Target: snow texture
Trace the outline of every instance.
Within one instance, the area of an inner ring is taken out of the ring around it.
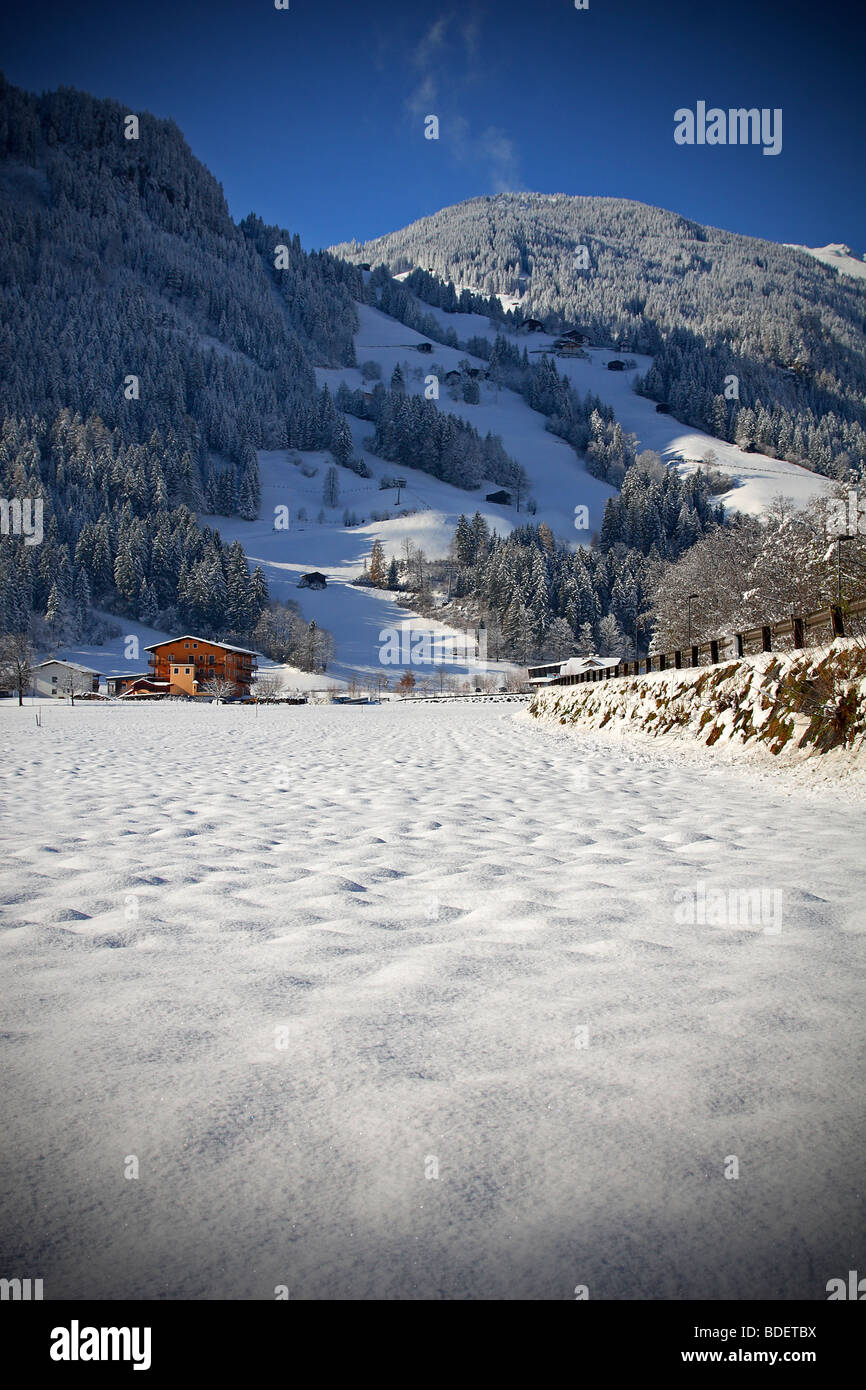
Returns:
[[[280,1284],[295,1298],[570,1298],[585,1284],[591,1298],[825,1298],[825,1282],[854,1268],[864,1249],[862,1097],[865,868],[861,814],[829,799],[822,807],[736,771],[686,765],[659,751],[547,731],[505,706],[407,704],[382,707],[46,706],[38,729],[31,709],[0,708],[5,1112],[0,1220],[5,1273],[44,1278],[46,1298],[271,1298]],[[702,886],[783,894],[780,927],[683,925],[678,902]]]

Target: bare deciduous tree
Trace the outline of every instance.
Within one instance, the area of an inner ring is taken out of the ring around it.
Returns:
[[[90,693],[92,689],[92,674],[70,666],[64,668],[58,682],[58,689],[69,699],[71,704],[74,705],[76,695],[80,696]]]
[[[23,695],[31,686],[33,675],[33,655],[29,640],[25,634],[4,636],[0,641],[0,686],[13,690],[17,693],[19,706],[23,706]]]
[[[220,677],[213,677],[204,681],[202,688],[206,694],[211,695],[215,704],[220,704],[226,699],[234,695],[236,691],[236,687],[233,681]]]
[[[277,701],[284,692],[282,677],[278,674],[268,670],[258,671],[252,682],[252,693],[257,701],[263,703],[271,703]]]

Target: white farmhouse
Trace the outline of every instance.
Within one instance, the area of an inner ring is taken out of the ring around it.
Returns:
[[[51,658],[37,664],[33,669],[33,680],[31,691],[32,695],[64,698],[99,692],[100,673],[80,664]]]

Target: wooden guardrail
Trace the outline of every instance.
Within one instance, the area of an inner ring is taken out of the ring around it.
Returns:
[[[822,644],[816,635],[823,632],[829,640],[850,635],[854,621],[859,618],[866,622],[866,598],[839,606],[833,605],[823,609],[773,622],[666,653],[656,653],[633,661],[621,661],[613,666],[557,677],[549,682],[549,686],[564,686],[645,674],[668,669],[686,669],[712,665],[760,652],[803,648]]]

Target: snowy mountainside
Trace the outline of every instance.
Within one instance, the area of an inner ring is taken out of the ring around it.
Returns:
[[[382,540],[387,555],[399,555],[406,539],[421,548],[430,559],[446,557],[459,515],[477,510],[501,536],[527,521],[546,523],[558,539],[572,545],[588,542],[590,533],[574,530],[574,507],[588,506],[591,532],[599,529],[606,500],[615,490],[587,472],[585,464],[565,442],[546,430],[544,418],[514,392],[481,382],[479,405],[451,402],[443,389],[438,405],[501,437],[508,453],[525,467],[538,506],[535,516],[483,500],[486,488],[468,493],[418,470],[399,469],[407,484],[398,508],[393,490],[379,491],[379,478],[393,476],[396,469],[363,447],[371,425],[348,416],[357,456],[363,458],[372,475],[368,480],[340,469],[340,501],[320,525],[321,479],[328,456],[302,452],[300,463],[319,468],[315,477],[307,478],[285,450],[259,453],[263,505],[258,521],[208,517],[226,539],[240,539],[251,562],[263,567],[272,596],[297,601],[304,616],[332,629],[337,643],[336,674],[377,669],[380,630],[405,620],[420,631],[429,621],[400,608],[391,592],[350,587],[350,581],[361,574],[374,539]],[[741,449],[705,433],[687,429],[632,390],[633,377],[652,360],[638,356],[636,369],[621,373],[607,371],[610,352],[591,350],[588,360],[556,361],[581,394],[591,391],[613,407],[623,428],[636,433],[639,447],[656,449],[668,463],[687,473],[712,449],[717,467],[730,474],[736,485],[721,500],[740,510],[759,515],[781,493],[801,504],[830,490],[830,481],[797,465]],[[357,362],[376,361],[386,382],[397,365],[403,369],[407,394],[422,394],[429,372],[453,369],[461,360],[483,369],[485,361],[436,341],[432,355],[416,351],[424,336],[368,305],[359,304],[355,351]],[[492,339],[504,328],[478,315],[460,315],[426,306],[441,324],[443,337],[449,327],[459,329],[461,341],[474,336]],[[341,381],[356,389],[361,383],[360,368],[317,369],[317,378],[335,394]],[[314,567],[329,576],[329,588],[322,593],[296,589],[301,573]],[[289,531],[273,531],[274,508],[288,505],[292,523]],[[533,334],[532,343],[539,351],[553,347],[551,335]],[[340,524],[344,507],[365,523],[347,528]],[[391,512],[391,519],[371,520],[372,511]],[[522,344],[527,335],[505,330]]]
[[[853,255],[850,247],[842,243],[830,243],[823,247],[815,248],[793,243],[785,243],[792,249],[806,252],[824,264],[836,269],[842,273],[860,279],[866,278],[866,257],[859,258]]]
[[[667,210],[624,199],[521,193],[471,199],[365,243],[345,242],[332,249],[352,260],[383,264],[396,274],[418,267],[485,296],[520,295],[520,315],[542,320],[551,331],[575,325],[587,331],[594,344],[654,355],[648,394],[668,403],[678,418],[734,442],[773,446],[772,452],[835,476],[866,453],[866,285],[848,275],[833,275],[821,261],[799,249],[699,224]],[[726,398],[723,385],[730,374],[738,377],[739,397]]]

